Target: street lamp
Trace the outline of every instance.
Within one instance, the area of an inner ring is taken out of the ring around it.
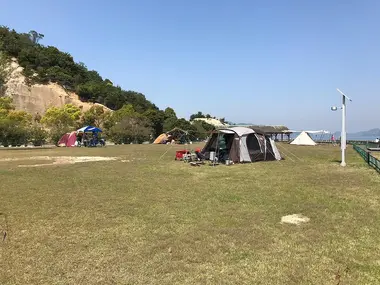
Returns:
[[[341,141],[341,145],[342,157],[341,166],[345,167],[346,165],[345,157],[346,143],[346,99],[350,100],[348,101],[352,101],[350,98],[337,88],[337,90],[341,95],[342,93],[342,107],[339,109],[342,109],[342,122]],[[330,108],[333,111],[337,111],[338,109],[338,107],[334,106]]]

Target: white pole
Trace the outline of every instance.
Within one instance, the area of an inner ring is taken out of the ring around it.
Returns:
[[[342,126],[341,141],[342,159],[341,166],[345,167],[346,165],[345,157],[346,143],[346,99],[345,95],[343,95],[342,102]]]

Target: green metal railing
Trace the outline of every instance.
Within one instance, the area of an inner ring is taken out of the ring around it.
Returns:
[[[353,147],[368,164],[370,166],[374,168],[379,172],[380,172],[380,160],[371,155],[371,153],[370,152],[355,144]]]
[[[369,155],[369,157],[368,164],[373,167],[379,172],[380,172],[380,160],[371,155]]]

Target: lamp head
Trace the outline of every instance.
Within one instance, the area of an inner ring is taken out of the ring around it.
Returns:
[[[331,109],[333,111],[337,111],[338,109],[336,106],[332,106]]]

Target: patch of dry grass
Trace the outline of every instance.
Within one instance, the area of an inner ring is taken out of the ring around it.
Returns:
[[[47,166],[42,168],[19,168],[17,161],[0,164],[1,187],[0,192],[0,232],[7,233],[5,240],[0,242],[0,284],[338,284],[376,284],[380,283],[379,232],[380,176],[363,161],[352,149],[348,150],[348,167],[339,167],[339,148],[330,146],[300,147],[280,144],[280,150],[288,155],[286,160],[229,166],[210,166],[192,167],[185,163],[173,160],[176,147],[170,149],[167,155],[159,159],[169,146],[153,145],[134,145],[89,149],[84,148],[25,151],[1,151],[0,158],[40,156],[99,156],[120,157],[118,161],[110,161]],[[281,216],[298,213],[308,216],[310,222],[300,225],[281,224]]]
[[[377,158],[378,159],[380,159],[380,152],[378,151],[375,151],[371,152],[371,155]]]

